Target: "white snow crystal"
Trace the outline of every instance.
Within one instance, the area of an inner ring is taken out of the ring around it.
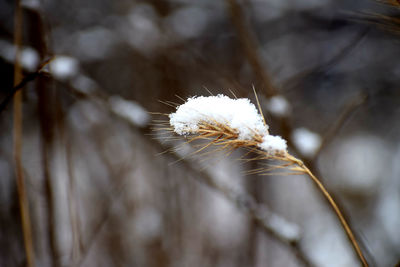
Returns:
[[[321,145],[322,140],[320,136],[317,134],[305,128],[298,128],[293,131],[292,138],[293,142],[298,149],[301,153],[307,156],[314,156],[315,154],[318,150]]]
[[[187,102],[177,107],[177,111],[169,115],[170,119],[170,123],[176,133],[181,135],[194,134],[199,130],[199,123],[205,122],[212,124],[216,123],[220,124],[224,124],[236,131],[238,135],[238,140],[253,140],[257,134],[263,136],[263,142],[259,144],[260,148],[269,151],[273,150],[286,151],[286,141],[279,137],[269,135],[268,130],[268,125],[265,124],[263,119],[254,105],[247,98],[233,99],[221,94],[216,96],[210,96],[206,97],[202,96],[189,98]]]
[[[21,52],[21,56],[20,61],[21,61],[21,65],[29,71],[34,71],[37,67],[39,63],[39,56],[38,52],[34,49],[29,47],[25,47]]]
[[[282,117],[287,116],[290,112],[290,105],[288,101],[283,96],[277,95],[270,98],[267,104],[267,107],[268,111],[277,116]]]
[[[26,46],[27,47],[21,47],[20,54],[20,58],[19,58],[21,66],[25,69],[29,71],[34,71],[38,65],[39,63],[39,56],[38,52],[34,49]],[[14,63],[16,59],[16,55],[17,49],[15,45],[9,42],[2,40],[0,40],[0,56],[8,62]]]
[[[133,101],[129,101],[122,98],[118,96],[112,96],[114,97],[110,97],[109,102],[111,106],[111,109],[117,114],[127,119],[135,125],[140,127],[144,127],[148,124],[149,120],[149,115],[146,110],[137,103]]]
[[[286,151],[287,147],[286,140],[283,139],[279,136],[265,135],[263,138],[263,142],[260,144],[259,145],[260,148],[266,151]]]
[[[74,58],[67,56],[56,56],[50,63],[50,71],[55,77],[59,79],[64,80],[68,79],[74,76],[78,72],[78,68],[79,66],[78,61]]]

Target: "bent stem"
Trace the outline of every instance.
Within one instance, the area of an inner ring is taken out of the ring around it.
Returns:
[[[288,174],[307,174],[323,194],[334,211],[349,239],[363,267],[368,267],[368,264],[352,231],[335,201],[321,182],[305,165],[302,161],[291,155],[287,151],[286,141],[277,136],[273,136],[269,134],[267,125],[264,118],[256,112],[254,112],[254,106],[248,102],[236,102],[239,100],[230,100],[222,94],[216,97],[212,96],[208,98],[203,97],[197,98],[191,98],[184,104],[177,108],[176,112],[170,115],[170,130],[187,137],[187,143],[198,140],[206,141],[206,145],[194,153],[198,153],[211,145],[219,147],[216,151],[228,149],[245,148],[250,153],[254,153],[249,160],[277,160],[281,163],[272,167],[255,169],[253,173],[258,173],[266,175],[272,170],[282,168],[286,168],[292,172]],[[238,106],[246,110],[246,122],[240,120],[243,114],[236,113]],[[216,104],[220,104],[224,106],[225,110],[215,109],[210,103]],[[264,127],[258,125],[262,119]],[[230,123],[231,120],[236,123]]]
[[[302,161],[289,154],[286,155],[288,160],[292,162],[298,166],[296,167],[292,167],[291,170],[304,173],[308,175],[322,193],[327,200],[337,216],[351,243],[363,267],[367,267],[369,266],[365,258],[355,237],[350,227],[336,203],[325,187],[321,182],[308,168]]]

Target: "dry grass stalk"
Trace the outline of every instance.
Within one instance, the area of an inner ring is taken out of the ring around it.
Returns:
[[[265,135],[269,135],[268,131],[260,133],[254,130],[251,138],[240,138],[240,130],[233,128],[227,123],[216,120],[212,118],[206,118],[197,122],[195,128],[188,127],[186,130],[177,131],[176,127],[170,120],[171,126],[162,128],[186,136],[188,143],[199,140],[203,140],[207,143],[195,152],[199,152],[208,147],[213,146],[217,147],[216,151],[227,150],[233,150],[239,148],[243,148],[257,155],[250,160],[275,160],[280,163],[275,166],[256,169],[253,173],[270,174],[272,170],[284,168],[290,171],[290,174],[303,174],[309,177],[322,193],[332,208],[338,218],[363,267],[369,266],[351,229],[338,206],[330,194],[321,182],[301,160],[291,155],[284,149],[274,149],[270,150],[261,148],[264,141]],[[264,126],[268,129],[267,125]]]
[[[18,192],[19,204],[22,223],[22,228],[27,264],[30,267],[34,266],[34,254],[31,225],[29,213],[29,206],[24,177],[23,173],[22,158],[22,96],[20,91],[14,95],[13,102],[14,103],[13,112],[14,117],[13,124],[13,151],[14,155],[16,179]],[[19,64],[21,55],[20,49],[22,41],[22,10],[20,5],[20,1],[16,1],[15,16],[15,30],[14,43],[16,47],[16,58],[14,68],[14,86],[18,85],[22,79],[22,69],[20,63]]]

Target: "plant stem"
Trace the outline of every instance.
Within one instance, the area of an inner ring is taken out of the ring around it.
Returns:
[[[288,154],[288,158],[292,161],[297,165],[298,165],[301,170],[308,175],[318,188],[323,194],[333,209],[338,218],[350,241],[363,267],[367,267],[369,266],[354,235],[350,227],[344,217],[341,211],[332,197],[325,187],[317,177],[307,168],[302,161]]]

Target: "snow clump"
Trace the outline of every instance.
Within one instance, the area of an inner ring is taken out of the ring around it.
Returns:
[[[280,137],[269,135],[268,128],[255,106],[247,98],[233,99],[221,94],[216,96],[210,96],[206,97],[202,96],[189,98],[187,102],[177,107],[176,112],[169,115],[171,125],[176,133],[180,135],[197,134],[199,129],[199,124],[203,123],[216,124],[223,124],[234,130],[238,135],[238,140],[255,140],[257,136],[262,136],[262,142],[258,144],[260,148],[268,152],[285,152],[287,148],[286,141]]]

